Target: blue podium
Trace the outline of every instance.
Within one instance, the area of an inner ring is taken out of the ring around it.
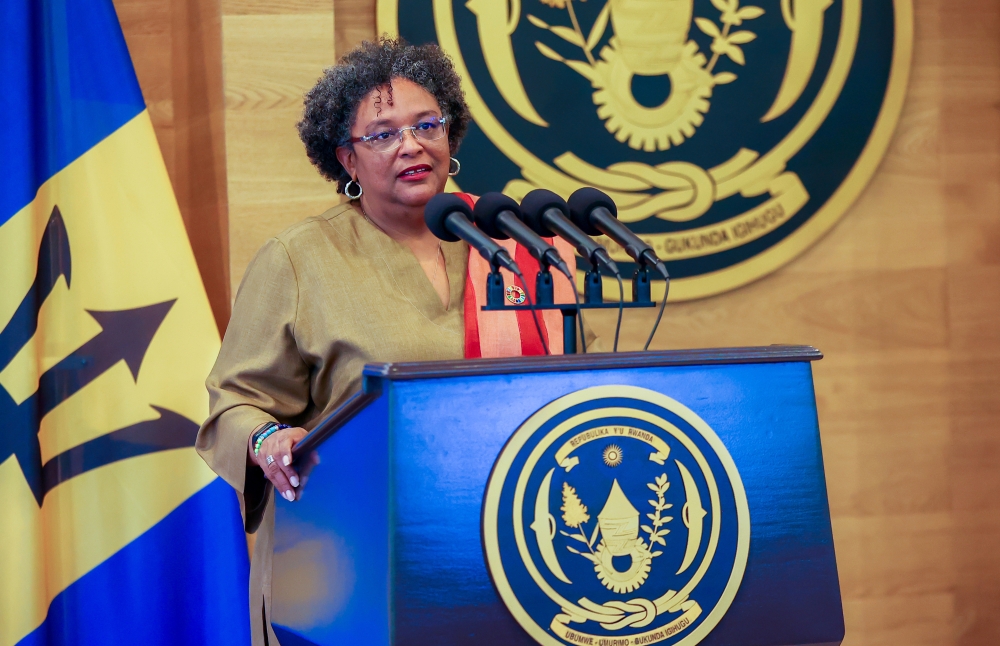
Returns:
[[[270,618],[282,645],[439,645],[530,644],[776,646],[841,644],[844,626],[810,363],[822,355],[810,346],[767,347],[375,365],[365,367],[363,390],[311,432],[295,450],[300,464],[319,458],[295,504],[276,497],[276,533]]]

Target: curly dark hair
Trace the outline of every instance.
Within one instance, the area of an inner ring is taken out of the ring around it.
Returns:
[[[297,125],[300,137],[305,146],[308,157],[325,178],[338,184],[337,190],[342,193],[351,177],[337,159],[335,150],[338,146],[349,145],[350,133],[360,101],[372,91],[391,82],[395,78],[405,78],[421,86],[436,98],[444,116],[448,118],[449,149],[454,154],[466,132],[471,118],[461,87],[461,81],[447,55],[438,46],[431,44],[414,46],[401,39],[382,37],[377,42],[365,41],[341,58],[336,65],[325,70],[323,76],[305,97],[303,118]]]

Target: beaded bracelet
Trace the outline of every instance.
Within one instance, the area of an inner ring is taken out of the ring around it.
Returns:
[[[280,430],[291,428],[289,425],[274,423],[276,422],[270,422],[254,434],[256,439],[254,441],[254,456],[258,455],[263,442],[266,438]]]

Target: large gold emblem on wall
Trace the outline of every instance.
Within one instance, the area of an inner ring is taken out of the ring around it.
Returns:
[[[619,206],[619,217],[652,245],[675,277],[671,299],[690,299],[719,293],[759,278],[792,259],[825,233],[844,213],[870,179],[887,146],[903,102],[912,43],[912,7],[905,0],[725,0],[378,0],[379,30],[417,43],[436,42],[451,56],[462,78],[475,125],[461,150],[461,189],[476,193],[500,189],[517,199],[541,186],[566,196],[581,186],[594,186],[610,194]],[[629,259],[612,241],[602,240],[620,263]]]

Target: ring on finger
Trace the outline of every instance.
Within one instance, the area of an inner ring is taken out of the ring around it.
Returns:
[[[275,460],[275,459],[273,455],[267,455],[266,460],[266,465],[269,466],[273,464]]]

